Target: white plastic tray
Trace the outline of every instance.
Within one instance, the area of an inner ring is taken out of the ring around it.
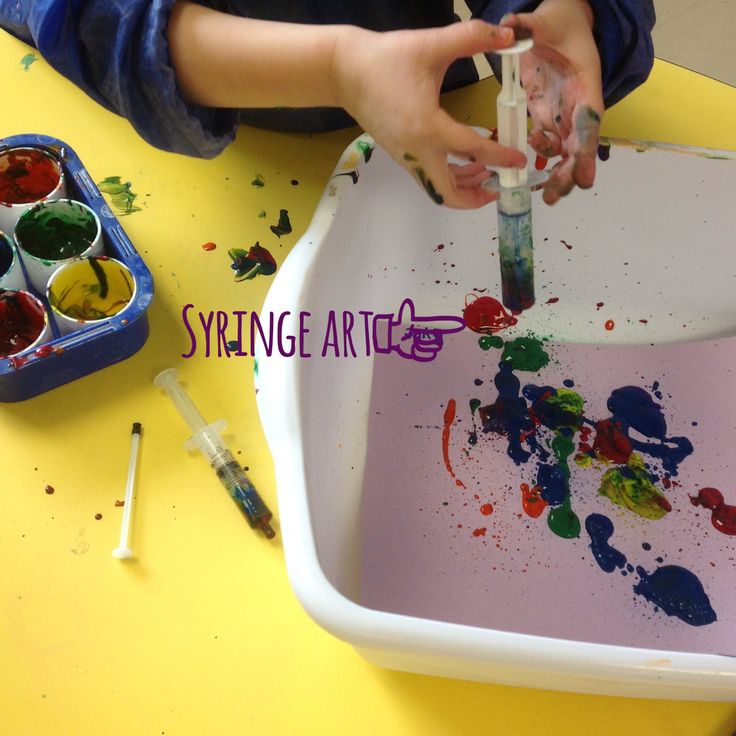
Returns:
[[[280,519],[290,580],[301,603],[320,625],[355,646],[367,659],[389,668],[525,686],[642,697],[736,700],[736,659],[725,655],[640,646],[622,646],[502,630],[370,608],[360,602],[362,511],[373,359],[365,355],[361,326],[353,330],[358,357],[320,356],[330,313],[359,315],[360,310],[394,314],[408,296],[423,315],[460,315],[467,294],[475,290],[499,297],[499,269],[494,246],[496,206],[461,213],[437,206],[365,135],[350,145],[336,167],[311,224],[278,273],[260,315],[291,313],[283,326],[297,334],[299,313],[309,312],[304,347],[310,358],[258,355],[258,406],[276,467]],[[642,344],[711,340],[736,335],[736,313],[732,294],[736,285],[735,212],[732,195],[736,161],[733,153],[644,145],[613,145],[610,160],[600,164],[595,189],[572,195],[551,209],[534,200],[537,305],[503,333],[504,340],[531,333],[562,343]],[[736,617],[733,607],[718,616]]]

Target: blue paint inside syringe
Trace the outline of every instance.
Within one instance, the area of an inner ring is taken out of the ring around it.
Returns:
[[[501,189],[498,205],[498,223],[502,292],[502,302],[508,309],[519,312],[529,308],[534,304],[534,271],[531,202],[531,192],[528,186]]]

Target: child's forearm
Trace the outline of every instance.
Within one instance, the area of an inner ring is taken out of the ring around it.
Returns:
[[[189,2],[178,2],[173,9],[168,28],[168,38],[172,61],[180,88],[186,101],[197,105],[228,108],[340,106],[335,90],[334,65],[335,48],[338,38],[350,34],[370,34],[356,27],[333,25],[311,25],[265,21],[224,14]]]

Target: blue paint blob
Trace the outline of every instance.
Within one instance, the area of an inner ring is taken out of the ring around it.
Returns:
[[[675,564],[657,568],[651,575],[638,565],[636,569],[641,581],[633,587],[635,593],[642,596],[671,616],[675,616],[686,623],[695,626],[707,625],[716,621],[717,616],[699,579],[690,571]]]
[[[556,465],[540,464],[537,471],[537,475],[536,484],[541,488],[540,497],[551,506],[558,506],[564,503],[567,493],[567,476],[562,466]]]
[[[679,464],[694,451],[692,444],[686,437],[666,437],[667,425],[660,405],[656,403],[648,392],[641,388],[633,386],[626,386],[613,390],[606,404],[612,413],[611,421],[617,422],[630,441],[633,449],[660,460],[665,471],[673,476],[677,475]],[[651,443],[629,437],[630,428],[653,440]]]
[[[573,380],[571,379],[567,379],[563,380],[563,385],[568,388],[572,388],[575,385]]]
[[[478,411],[484,432],[492,432],[507,436],[508,440],[507,454],[517,465],[526,462],[532,454],[522,448],[521,441],[522,434],[532,433],[533,424],[528,415],[526,400],[519,396],[520,386],[520,381],[513,373],[512,361],[504,361],[499,364],[499,370],[494,379],[494,383],[498,391],[498,397],[494,404],[482,407]]]
[[[627,561],[624,554],[610,545],[608,541],[613,534],[614,528],[613,524],[607,516],[597,513],[593,513],[588,516],[585,522],[585,528],[591,538],[590,547],[596,561],[602,570],[608,573],[612,572],[617,568],[623,568]]]

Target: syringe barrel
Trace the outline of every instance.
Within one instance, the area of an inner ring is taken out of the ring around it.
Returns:
[[[154,384],[165,391],[176,407],[194,434],[204,429],[206,425],[206,423],[194,404],[178,382],[177,378],[178,374],[177,370],[173,368],[169,368],[159,373],[154,380]]]
[[[512,189],[502,189],[498,203],[498,242],[501,270],[502,302],[508,308],[515,311],[522,311],[531,307],[535,300],[534,289],[533,246],[531,196],[529,185]]]
[[[268,524],[272,517],[272,513],[265,504],[239,464],[229,450],[223,450],[213,462],[213,467],[225,488],[244,514],[250,526],[257,529],[264,527],[269,529]]]
[[[515,53],[509,53],[502,56],[502,88],[496,100],[497,108],[498,141],[501,145],[516,149],[523,153],[527,152],[527,114],[526,93],[521,85],[519,55]],[[527,168],[521,168],[501,167],[500,172],[500,182],[503,187],[519,187],[527,182]]]

